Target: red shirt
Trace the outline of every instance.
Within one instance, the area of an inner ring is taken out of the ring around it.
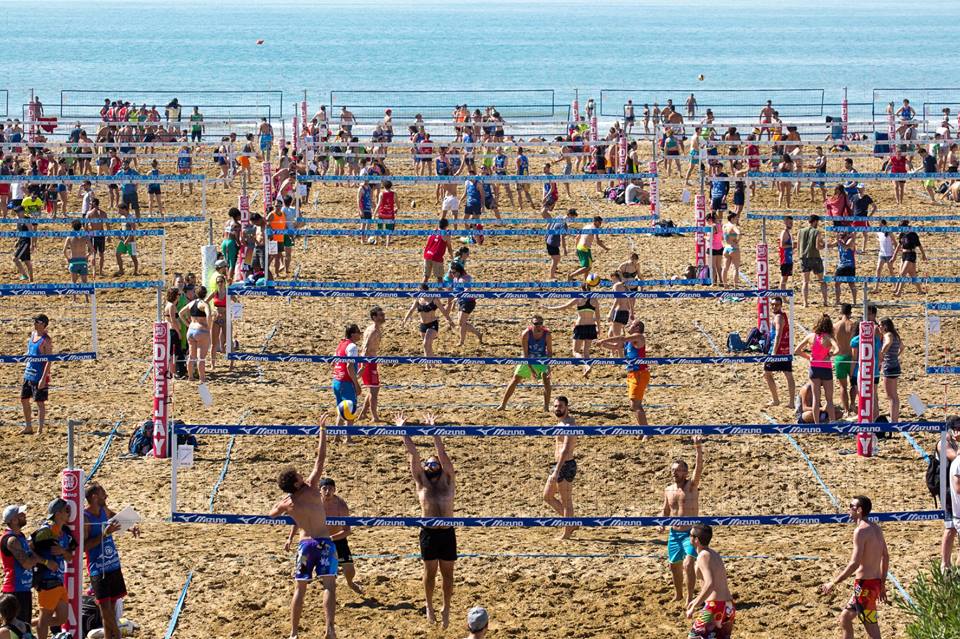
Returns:
[[[341,381],[353,381],[349,371],[347,362],[338,362],[334,364],[333,371],[334,380]],[[336,357],[342,357],[347,356],[347,348],[353,344],[352,340],[345,338],[340,341],[336,351]]]
[[[776,326],[777,315],[784,315],[784,326],[783,333],[776,336],[776,343],[773,355],[790,355],[790,343],[789,320],[783,312],[773,314],[774,316],[773,321]]]
[[[447,244],[443,236],[437,234],[429,236],[424,249],[423,254],[424,259],[433,262],[442,262],[447,248]]]
[[[890,173],[907,173],[907,158],[904,156],[891,156],[889,161]]]
[[[395,219],[396,208],[395,199],[395,192],[385,190],[381,192],[381,200],[377,210],[378,216],[382,219]]]

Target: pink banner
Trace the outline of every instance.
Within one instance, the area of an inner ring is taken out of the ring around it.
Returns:
[[[768,258],[768,246],[764,243],[758,243],[756,249],[756,256],[757,290],[769,290]],[[757,327],[762,331],[769,332],[770,328],[770,311],[769,298],[758,298],[757,303]]]
[[[68,599],[68,620],[62,627],[64,631],[72,632],[74,636],[79,636],[81,628],[80,622],[83,591],[83,518],[83,471],[79,469],[66,469],[62,472],[61,479],[62,485],[61,496],[69,505],[70,517],[67,524],[75,536],[78,546],[74,552],[73,559],[65,563],[64,582]]]
[[[154,386],[153,411],[153,456],[159,458],[164,458],[168,456],[168,390],[169,330],[166,322],[154,322],[153,346]]]
[[[299,118],[294,115],[292,124],[293,132],[293,149],[295,153],[299,151]]]
[[[580,121],[579,104],[578,99],[574,99],[572,106],[572,116],[575,123]]]
[[[263,180],[262,184],[263,192],[263,202],[264,212],[268,213],[271,209],[273,197],[272,192],[272,174],[271,165],[268,159],[266,157],[263,162]]]
[[[842,133],[845,140],[847,138],[848,130],[848,120],[849,116],[848,107],[848,103],[847,99],[843,99],[841,104],[842,114]]]
[[[626,137],[622,135],[619,138],[619,153],[618,157],[619,165],[619,171],[625,173],[627,165],[627,159],[628,149]]]
[[[709,276],[709,270],[707,264],[706,234],[699,231],[695,233],[695,261],[697,276],[699,278],[705,278]],[[695,206],[696,226],[701,227],[706,226],[705,200],[705,196],[701,195],[695,195]]]
[[[599,140],[598,131],[598,125],[597,118],[595,115],[591,118],[590,127],[591,139],[595,142]]]
[[[876,390],[874,382],[874,378],[877,373],[875,369],[875,335],[876,327],[872,321],[862,321],[859,328],[858,369],[858,423],[872,422],[876,399]],[[857,454],[864,456],[874,456],[876,437],[871,433],[857,433]]]

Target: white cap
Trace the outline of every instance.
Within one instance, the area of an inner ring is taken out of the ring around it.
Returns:
[[[488,614],[486,609],[478,606],[473,608],[468,612],[467,621],[468,629],[472,632],[477,632],[482,630],[487,627],[489,620]]]
[[[3,510],[2,519],[4,524],[8,524],[16,515],[27,512],[27,506],[20,504],[7,505]]]

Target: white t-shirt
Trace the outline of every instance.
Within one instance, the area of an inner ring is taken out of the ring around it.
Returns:
[[[81,214],[84,218],[92,206],[92,200],[94,195],[92,190],[83,194],[81,209]]]
[[[879,256],[889,258],[893,256],[894,251],[893,240],[893,235],[878,231],[877,236],[879,247]]]
[[[641,189],[639,185],[634,184],[630,183],[632,184],[628,184],[625,190],[625,204],[639,203],[641,195]]]
[[[459,201],[457,197],[453,195],[448,195],[444,197],[442,204],[442,212],[459,212]]]
[[[352,357],[359,356],[359,349],[357,343],[352,343],[347,346],[346,351],[346,355]]]
[[[960,477],[960,455],[958,455],[950,465],[948,476],[949,488],[949,494],[952,500],[953,514],[953,522],[955,528],[960,529],[960,494],[953,489],[953,477]]]

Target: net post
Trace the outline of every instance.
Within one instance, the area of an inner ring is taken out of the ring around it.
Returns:
[[[710,273],[710,269],[707,265],[706,236],[702,231],[695,232],[695,257],[696,273],[698,278],[702,278],[705,272]],[[695,216],[696,226],[703,227],[706,225],[705,216],[705,203],[702,196],[695,196]],[[712,272],[711,274],[711,283],[712,281]]]
[[[947,501],[951,496],[949,488],[948,467],[950,463],[947,457],[947,429],[946,422],[940,433],[939,462],[940,498],[945,521],[949,520]],[[945,406],[944,410],[947,410]]]
[[[64,573],[64,584],[67,590],[68,606],[68,618],[62,629],[78,634],[81,627],[83,587],[83,569],[82,560],[84,518],[83,509],[83,470],[75,467],[75,445],[77,420],[67,419],[67,467],[61,474],[61,496],[69,505],[70,519],[68,523],[73,531],[78,548],[72,560],[68,561]]]
[[[924,308],[924,369],[929,368],[929,336],[930,332],[929,327],[929,310],[925,303]]]
[[[204,218],[208,219],[212,226],[212,218],[209,218],[207,211],[207,189],[206,178],[205,176],[201,183],[201,204]]]
[[[154,379],[153,406],[153,456],[157,458],[163,458],[167,456],[168,441],[169,436],[168,429],[169,389],[168,380],[169,344],[169,327],[165,321],[158,321],[154,323],[153,338],[153,357]]]
[[[91,293],[90,300],[91,298],[91,339],[92,349],[96,357],[98,354],[98,342],[97,319],[96,289],[94,288]]]

